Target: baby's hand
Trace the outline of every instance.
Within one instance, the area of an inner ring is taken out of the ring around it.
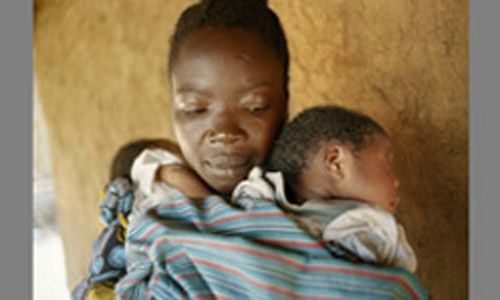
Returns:
[[[190,198],[203,198],[207,197],[213,193],[210,190],[193,170],[188,167],[189,166],[178,164],[171,164],[167,165],[161,165],[158,170],[156,180],[164,182],[180,191]]]

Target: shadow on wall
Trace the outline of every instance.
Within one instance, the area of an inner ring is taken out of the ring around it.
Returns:
[[[431,291],[431,295],[455,295],[447,299],[466,299],[467,291],[468,263],[468,164],[466,147],[467,143],[467,133],[466,128],[456,131],[451,128],[444,130],[428,122],[416,121],[409,127],[402,127],[392,133],[392,137],[396,146],[396,159],[397,171],[400,175],[402,199],[398,217],[406,228],[410,241],[415,248],[419,263],[417,274]],[[462,292],[457,292],[457,283],[461,283]]]

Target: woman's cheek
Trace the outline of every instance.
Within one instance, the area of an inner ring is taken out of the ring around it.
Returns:
[[[200,139],[203,131],[208,126],[201,121],[190,117],[190,119],[182,117],[177,121],[176,130],[178,135],[182,135],[182,137],[185,141],[185,143],[192,146],[200,143]]]

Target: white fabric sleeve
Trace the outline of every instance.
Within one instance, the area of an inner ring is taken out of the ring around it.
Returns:
[[[393,215],[381,209],[368,205],[362,205],[354,209],[349,210],[336,218],[326,226],[322,234],[325,241],[334,241],[354,253],[362,259],[366,261],[387,265],[398,266],[406,269],[412,273],[416,270],[416,257],[413,250],[406,239],[404,232],[399,224],[397,224]]]
[[[247,179],[240,182],[234,189],[232,193],[231,202],[234,204],[238,204],[242,205],[247,202],[243,197],[247,197],[255,199],[267,200],[273,202],[278,200],[285,199],[284,186],[284,182],[282,174],[279,172],[264,172],[260,167],[256,166],[249,171]],[[247,204],[243,205],[247,206]]]
[[[414,251],[407,240],[405,232],[403,227],[398,224],[397,226],[399,235],[398,244],[394,265],[407,269],[411,272],[415,272],[418,264],[416,255]]]
[[[233,204],[240,197],[247,196],[245,197],[264,199],[274,199],[274,190],[270,183],[265,180],[263,172],[260,167],[254,167],[249,171],[247,179],[240,182],[234,189],[232,194],[232,198]]]
[[[153,191],[153,186],[156,172],[161,165],[176,164],[184,164],[183,160],[175,155],[163,149],[157,148],[152,149],[146,149],[134,160],[131,171],[131,177],[133,182],[137,185],[139,190],[146,195],[150,195]]]

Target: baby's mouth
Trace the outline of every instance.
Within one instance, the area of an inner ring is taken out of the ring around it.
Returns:
[[[398,206],[400,201],[400,197],[399,196],[395,196],[397,197],[390,203],[390,205],[394,212],[395,210],[396,212],[396,210]]]

